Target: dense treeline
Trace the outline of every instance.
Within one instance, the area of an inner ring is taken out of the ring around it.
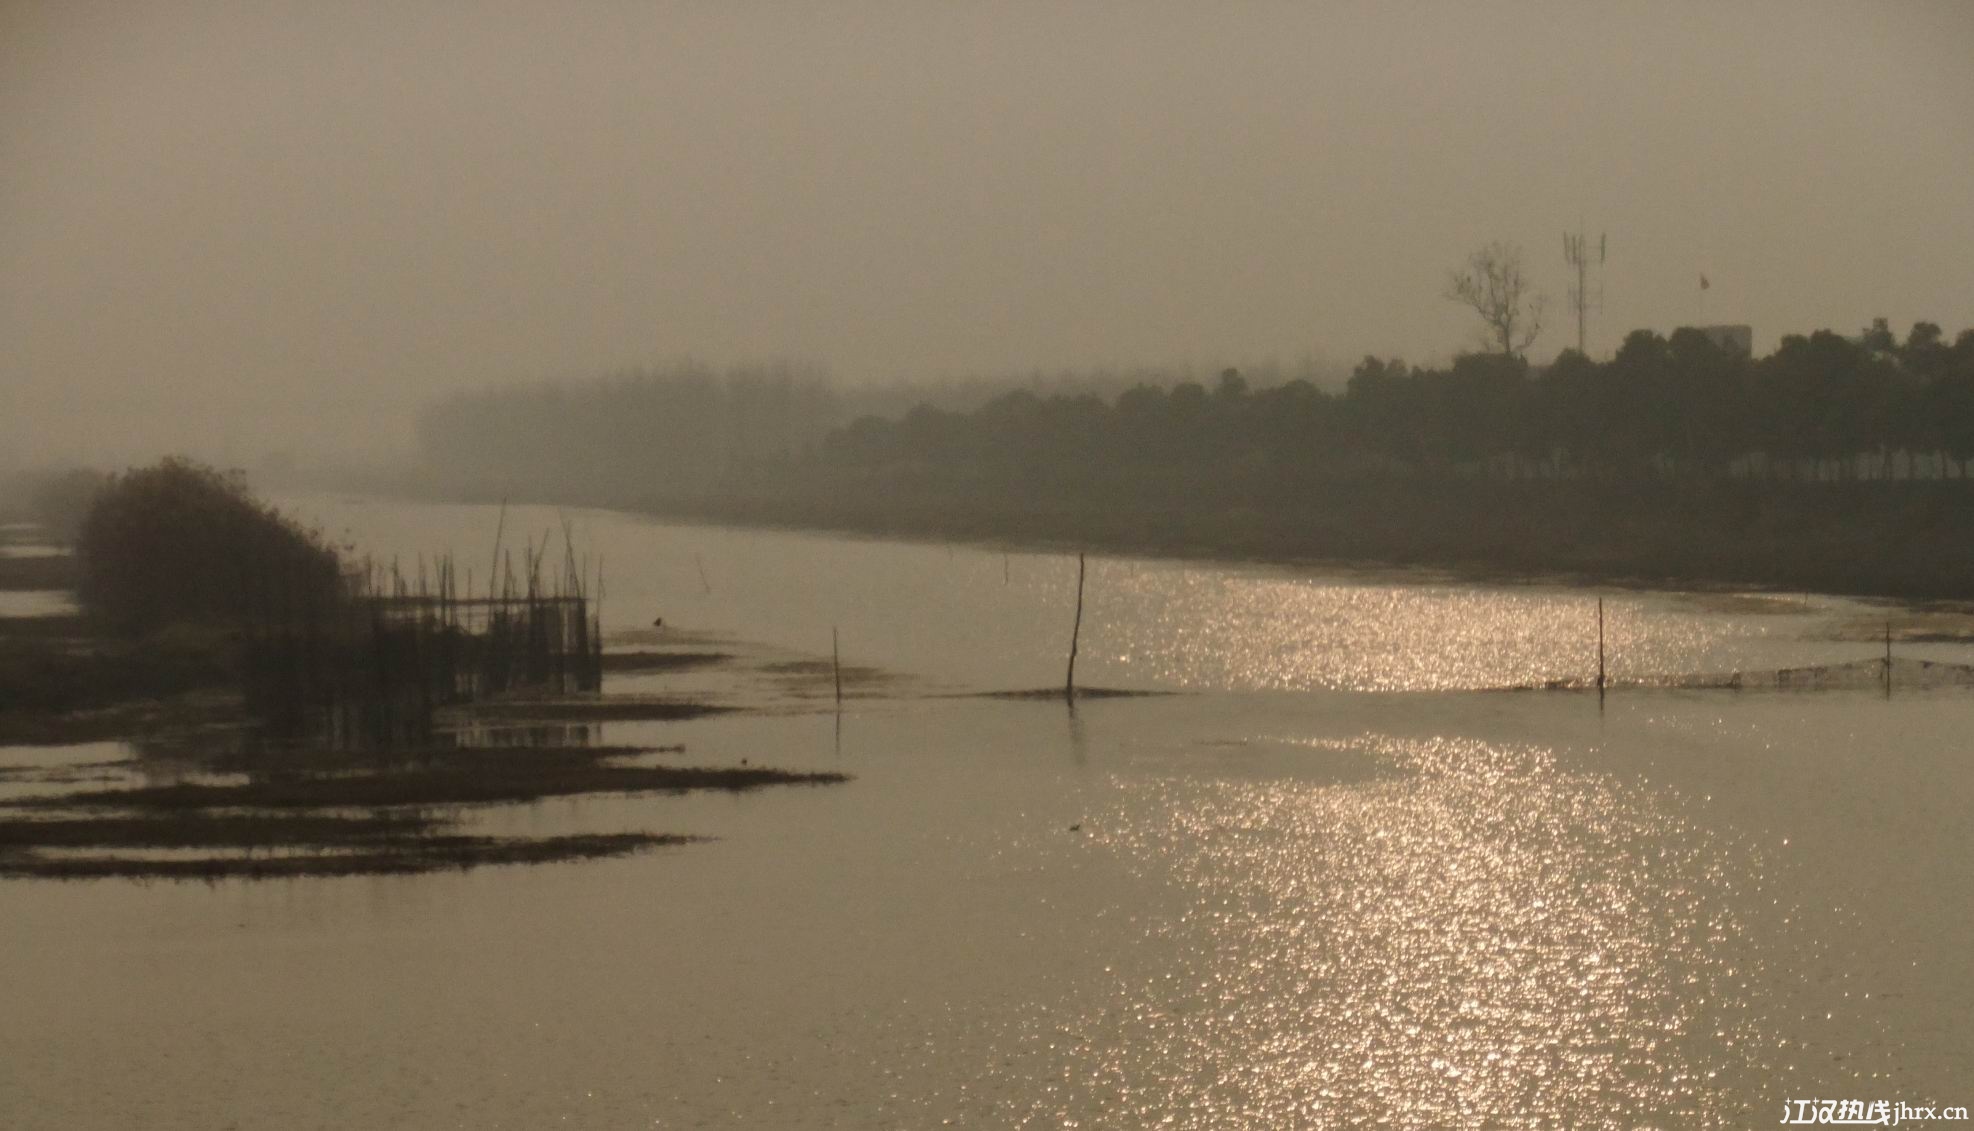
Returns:
[[[920,405],[942,412],[967,412],[1015,388],[1034,396],[1115,396],[1137,386],[1166,387],[1189,379],[1188,372],[1150,368],[964,377],[948,380],[851,386],[835,385],[819,367],[791,364],[737,366],[720,372],[690,362],[563,384],[492,388],[453,396],[426,407],[416,423],[423,482],[453,493],[628,503],[653,493],[687,496],[763,483],[812,465],[822,443],[833,430],[863,416],[900,417]],[[1326,374],[1316,359],[1306,359],[1292,372],[1304,378]],[[1290,375],[1270,363],[1257,369],[1263,381]]]
[[[543,498],[571,496],[601,501],[660,482],[680,492],[704,491],[746,469],[783,465],[813,448],[837,412],[829,389],[818,371],[782,366],[734,369],[723,375],[689,364],[662,371],[630,373],[568,386],[549,384],[517,389],[494,389],[459,395],[428,407],[415,426],[426,477],[442,485],[470,485],[475,491]]]
[[[1468,355],[1441,369],[1367,358],[1339,393],[1298,381],[1258,388],[1230,370],[1210,389],[1196,383],[1132,389],[1116,397],[1008,395],[966,414],[918,408],[899,420],[864,419],[831,435],[802,480],[699,502],[653,499],[653,507],[707,517],[812,524],[877,532],[1047,542],[1142,552],[1428,564],[1530,575],[1563,572],[1685,585],[1710,582],[1916,597],[1974,596],[1965,563],[1974,552],[1974,494],[1965,482],[1974,452],[1974,331],[1948,342],[1934,325],[1920,324],[1900,342],[1881,326],[1855,339],[1827,332],[1788,339],[1762,359],[1720,349],[1702,332],[1633,333],[1609,362],[1568,353],[1540,372],[1504,355]]]
[[[881,533],[1058,543],[1136,551],[1422,563],[1529,573],[1567,571],[1680,583],[1721,582],[1907,596],[1974,596],[1964,563],[1974,551],[1974,330],[1951,338],[1923,322],[1899,340],[1882,324],[1854,338],[1827,331],[1787,338],[1765,358],[1721,348],[1700,331],[1634,332],[1606,362],[1569,352],[1538,370],[1517,357],[1476,353],[1435,368],[1367,357],[1339,389],[1303,379],[1253,381],[1228,369],[1215,382],[1142,380],[1106,396],[1094,388],[1016,388],[979,405],[923,405],[830,428],[823,417],[847,406],[824,396],[788,427],[812,438],[806,445],[731,443],[732,406],[695,416],[675,376],[451,401],[426,421],[427,462],[460,452],[461,465],[423,484],[450,492],[614,505],[709,519],[813,525]]]
[[[1508,478],[1847,480],[1963,477],[1974,452],[1974,329],[1948,343],[1936,325],[1921,322],[1900,343],[1882,325],[1854,340],[1829,331],[1786,338],[1774,353],[1758,360],[1719,346],[1698,330],[1632,333],[1612,360],[1599,363],[1570,350],[1540,372],[1507,355],[1465,355],[1441,370],[1367,357],[1340,395],[1297,381],[1257,390],[1230,369],[1211,391],[1198,384],[1135,387],[1108,403],[1094,396],[1041,398],[1017,391],[966,414],[920,407],[896,422],[867,417],[830,436],[822,446],[825,461],[841,469],[891,469],[907,478],[990,489],[990,484],[1099,483],[1116,478],[1247,483],[1398,475]]]

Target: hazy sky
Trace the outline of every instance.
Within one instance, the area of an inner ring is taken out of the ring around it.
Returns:
[[[379,453],[402,441],[419,402],[460,386],[585,374],[690,354],[713,363],[785,357],[824,363],[845,380],[1071,367],[1385,355],[1441,360],[1477,341],[1470,318],[1440,297],[1447,270],[1487,240],[1518,241],[1553,303],[1538,358],[1569,342],[1560,233],[1579,219],[1610,237],[1605,310],[1591,325],[1593,353],[1631,327],[1745,320],[1765,352],[1784,331],[1860,327],[1874,315],[1974,326],[1974,4],[1960,3],[940,3],[85,2],[0,3],[0,465],[68,452],[124,460],[178,447],[241,462],[281,448]]]

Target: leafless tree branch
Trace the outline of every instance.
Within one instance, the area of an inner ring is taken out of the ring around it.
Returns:
[[[1490,342],[1503,354],[1513,356],[1525,351],[1539,334],[1546,297],[1535,291],[1523,271],[1521,248],[1496,241],[1471,254],[1464,268],[1451,272],[1444,297],[1472,308],[1487,327]]]

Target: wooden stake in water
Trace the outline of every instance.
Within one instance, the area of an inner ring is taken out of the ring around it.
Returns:
[[[835,701],[839,711],[842,703],[842,689],[839,640],[837,627],[832,625],[832,657],[835,691]]]
[[[1606,682],[1605,651],[1604,600],[1600,597],[1597,603],[1598,631],[1598,653],[1597,686],[1601,697],[1604,693]]]
[[[1085,574],[1085,555],[1078,553],[1078,580],[1075,616],[1069,653],[1065,689],[1066,699],[1073,702],[1074,694],[1074,672],[1080,634],[1080,624],[1083,607],[1083,598]]]
[[[1889,697],[1892,680],[1892,656],[1890,623],[1888,619],[1885,623],[1884,636],[1884,676],[1886,692]]]
[[[503,497],[501,504],[493,547],[492,564],[489,575],[489,590],[488,595],[490,599],[498,596],[495,589],[501,564],[501,543],[504,532],[505,513],[508,501]]]

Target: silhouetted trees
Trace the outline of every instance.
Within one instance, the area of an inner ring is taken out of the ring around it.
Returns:
[[[941,443],[996,442],[1038,454],[1062,449],[1072,438],[1030,433],[1035,407],[1052,401],[1073,401],[1084,415],[1051,414],[1046,425],[1071,432],[1115,410],[1131,417],[1129,432],[1150,443],[1185,427],[1157,411],[1132,416],[1139,386],[1155,391],[1162,407],[1167,387],[1181,381],[1179,414],[1248,396],[1247,374],[1222,375],[1212,392],[1174,372],[1149,369],[1046,373],[837,387],[816,367],[791,364],[734,367],[723,372],[688,363],[571,383],[488,389],[455,395],[426,407],[416,422],[423,485],[451,494],[636,505],[657,497],[688,498],[729,491],[769,489],[807,475],[826,436],[845,427],[858,434],[910,417],[913,440],[886,441],[899,459],[910,458],[910,447],[936,435]],[[940,422],[969,415],[989,405],[966,436]],[[1271,364],[1256,369],[1262,380],[1280,382],[1287,374]],[[1320,363],[1306,358],[1291,374],[1315,375]]]
[[[1974,549],[1974,494],[1963,484],[1974,453],[1974,329],[1949,340],[1937,325],[1918,323],[1902,342],[1881,328],[1853,337],[1827,332],[1786,338],[1771,355],[1754,359],[1696,330],[1633,332],[1609,361],[1567,350],[1543,368],[1512,351],[1488,350],[1428,368],[1367,356],[1338,388],[1227,369],[1205,383],[1160,374],[1106,396],[1092,383],[1015,386],[982,403],[953,398],[829,426],[826,413],[854,402],[842,393],[792,422],[796,434],[818,437],[812,450],[733,445],[729,396],[709,378],[697,388],[670,377],[480,394],[439,405],[423,422],[428,461],[460,460],[458,482],[481,494],[641,507],[670,515],[970,538],[1023,539],[1167,551],[1385,561],[1761,584],[1912,596],[1968,596],[1964,560]],[[760,436],[762,416],[740,416]]]
[[[1237,371],[1225,371],[1210,392],[1198,384],[1135,387],[1108,403],[1091,396],[1042,398],[1025,392],[1006,395],[969,414],[918,408],[898,420],[864,419],[831,434],[821,446],[825,461],[840,468],[892,468],[915,480],[980,487],[1140,476],[1147,482],[1185,480],[1189,491],[1214,491],[1235,483],[1348,479],[1380,475],[1571,479],[1719,479],[1808,481],[1959,478],[1974,452],[1974,329],[1948,343],[1936,324],[1918,323],[1902,344],[1884,332],[1851,338],[1829,331],[1785,338],[1775,353],[1757,360],[1720,346],[1698,330],[1633,332],[1610,361],[1596,362],[1571,349],[1540,371],[1512,352],[1463,355],[1441,370],[1367,356],[1339,396],[1302,382],[1252,389]]]
[[[1337,392],[1300,380],[1255,381],[1231,368],[1207,383],[1150,379],[1106,397],[1073,384],[1013,388],[975,407],[921,403],[893,416],[869,415],[838,425],[855,397],[834,391],[815,372],[783,367],[714,373],[689,368],[560,386],[486,391],[435,404],[418,422],[425,461],[439,476],[489,494],[627,504],[728,494],[803,493],[827,478],[830,490],[922,491],[926,496],[1047,500],[1048,494],[1185,498],[1267,507],[1284,491],[1363,478],[1518,480],[1815,482],[1962,478],[1974,451],[1974,329],[1950,340],[1936,324],[1919,322],[1901,342],[1881,326],[1854,337],[1827,331],[1786,338],[1769,356],[1753,359],[1694,330],[1632,332],[1608,361],[1566,350],[1546,367],[1534,368],[1517,352],[1529,331],[1525,294],[1500,350],[1464,355],[1439,368],[1367,356]],[[1512,249],[1498,249],[1474,270],[1512,268]]]
[[[424,410],[415,424],[420,450],[429,476],[440,483],[469,483],[486,492],[538,498],[573,497],[604,501],[659,489],[684,493],[703,492],[743,474],[758,474],[786,465],[809,452],[839,417],[834,396],[817,371],[784,365],[737,368],[722,374],[689,363],[661,371],[632,373],[574,384],[485,390],[451,397]]]

